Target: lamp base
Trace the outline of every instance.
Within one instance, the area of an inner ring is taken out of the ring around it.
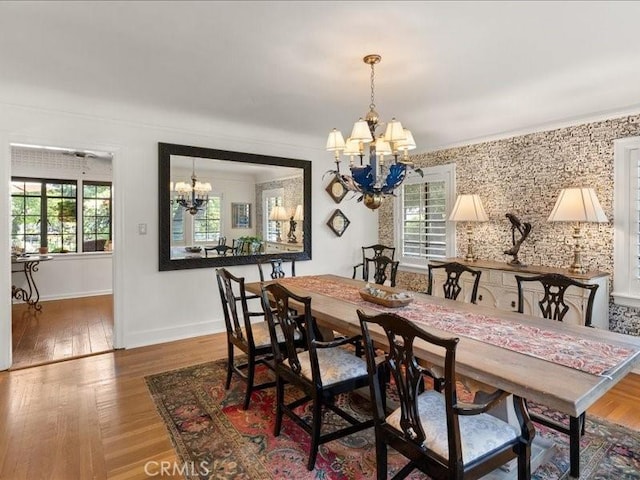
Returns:
[[[468,262],[474,262],[478,259],[477,258],[473,252],[472,228],[471,224],[467,224],[467,228],[466,231],[468,239],[468,244],[467,253],[464,259]]]
[[[586,273],[587,269],[582,263],[582,253],[583,249],[581,241],[582,237],[580,224],[578,223],[574,229],[573,237],[575,240],[574,253],[574,257],[573,262],[569,268],[570,273],[582,274]]]

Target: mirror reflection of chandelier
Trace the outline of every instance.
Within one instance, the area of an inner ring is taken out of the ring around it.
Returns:
[[[202,182],[198,181],[195,172],[195,159],[192,159],[192,168],[191,183],[183,182],[177,182],[175,185],[175,190],[176,194],[175,199],[176,203],[181,206],[192,215],[196,215],[198,211],[202,210],[208,201],[209,199],[208,194],[212,189],[211,184],[207,182]]]
[[[370,108],[364,119],[360,118],[354,125],[350,137],[345,141],[341,132],[334,128],[330,133],[326,145],[326,150],[334,152],[336,169],[331,171],[347,190],[362,194],[358,200],[363,202],[370,210],[379,208],[385,196],[393,195],[395,189],[401,185],[404,180],[408,170],[413,170],[422,175],[422,170],[413,168],[407,152],[416,148],[412,133],[394,118],[387,124],[384,134],[376,136],[376,129],[379,124],[379,116],[375,109],[374,79],[375,75],[374,65],[381,61],[381,56],[376,54],[364,56],[363,61],[371,67],[371,99]],[[340,153],[350,157],[349,167],[351,176],[340,173]],[[369,144],[369,164],[363,162],[365,144]],[[392,160],[386,160],[385,156],[392,156]],[[355,157],[359,157],[359,163],[354,161]]]

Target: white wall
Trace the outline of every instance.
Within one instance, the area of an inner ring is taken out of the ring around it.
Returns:
[[[9,169],[7,165],[10,142],[30,143],[114,152],[114,270],[113,274],[116,328],[114,342],[117,347],[130,347],[167,341],[223,330],[223,321],[213,268],[162,272],[158,272],[158,239],[157,142],[164,142],[312,160],[313,260],[297,264],[297,274],[334,273],[351,276],[351,266],[359,260],[361,245],[375,242],[377,238],[377,214],[352,200],[336,205],[324,190],[323,173],[333,165],[329,154],[323,150],[325,132],[318,132],[317,138],[296,137],[284,132],[255,129],[248,135],[249,126],[230,125],[210,119],[192,119],[173,113],[132,111],[130,105],[119,108],[105,107],[94,101],[79,102],[65,109],[82,113],[65,113],[59,110],[0,104],[0,134],[2,167],[0,171],[0,220],[9,232]],[[0,370],[10,367],[10,297],[0,295]],[[0,291],[9,292],[10,263],[8,235],[0,235],[0,250],[8,253],[0,256]],[[340,207],[352,223],[342,237],[336,237],[325,224],[335,207]],[[234,272],[257,281],[257,269],[253,266],[232,267]],[[216,132],[243,131],[243,138],[232,138]],[[98,118],[101,111],[117,112],[117,118]],[[138,235],[138,226],[141,222],[148,225],[147,235]]]
[[[52,260],[41,262],[38,266],[38,271],[33,274],[40,296],[41,301],[109,294],[112,293],[112,264],[111,253],[97,253],[75,254],[66,254],[52,255]],[[12,284],[26,289],[26,281],[23,272],[12,273]]]

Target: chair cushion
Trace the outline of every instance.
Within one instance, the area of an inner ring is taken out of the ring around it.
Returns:
[[[460,430],[463,463],[466,464],[510,442],[519,436],[519,429],[491,415],[484,413],[476,415],[458,417]],[[418,409],[421,422],[425,435],[424,445],[447,460],[449,456],[445,401],[443,395],[430,389],[418,396]],[[400,426],[401,412],[399,408],[386,418],[387,423],[396,429],[402,431]]]
[[[260,322],[252,323],[251,327],[254,341],[255,347],[260,347],[267,346],[271,344],[270,334],[267,321],[262,321]],[[285,339],[280,325],[276,325],[276,334],[278,343],[283,343]],[[296,331],[293,337],[297,340],[301,338],[300,332]],[[242,327],[243,334],[246,336],[246,329]]]
[[[367,366],[365,360],[356,356],[351,352],[342,348],[337,347],[333,348],[316,349],[317,354],[322,386],[328,386],[346,380],[357,378],[363,376],[367,376]],[[312,381],[312,373],[308,350],[297,354],[301,367],[301,374],[308,379]],[[289,365],[289,360],[285,360],[285,364]]]

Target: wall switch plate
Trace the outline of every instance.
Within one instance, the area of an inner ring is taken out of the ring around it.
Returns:
[[[138,224],[138,231],[139,235],[146,235],[147,233],[147,224],[145,223],[142,223]]]

